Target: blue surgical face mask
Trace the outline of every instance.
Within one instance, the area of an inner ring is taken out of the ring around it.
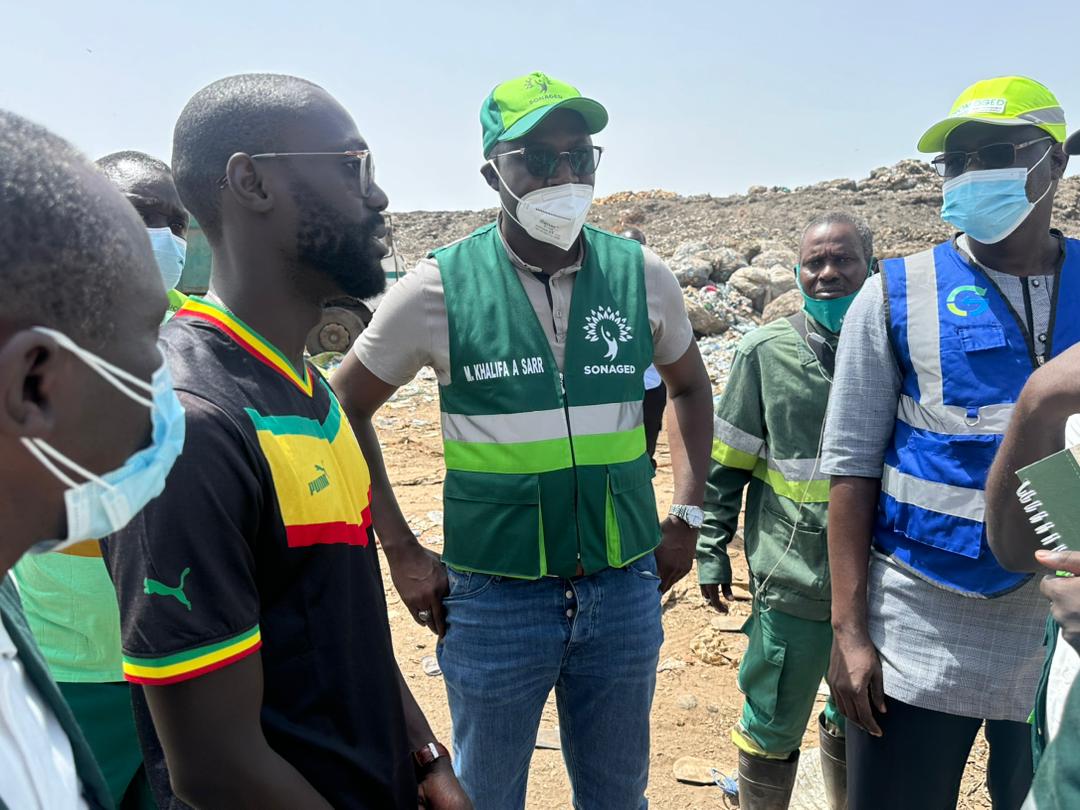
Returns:
[[[169,227],[147,229],[153,250],[162,278],[166,291],[174,289],[180,281],[186,257],[186,240],[174,234]]]
[[[1030,170],[1020,167],[1001,169],[971,171],[945,181],[943,189],[942,219],[958,228],[981,244],[994,244],[1005,239],[1023,223],[1041,200],[1048,194],[1053,185],[1053,181],[1035,202],[1029,201],[1026,190],[1028,176],[1050,153],[1052,146]]]
[[[170,373],[164,361],[148,383],[80,347],[64,334],[44,327],[35,327],[35,331],[51,336],[60,346],[76,355],[107,381],[127,396],[151,410],[152,436],[150,445],[131,456],[120,468],[99,476],[87,470],[41,439],[22,439],[23,446],[57,478],[68,487],[64,494],[67,523],[67,537],[63,539],[40,541],[31,548],[31,554],[58,550],[82,541],[102,538],[121,529],[151,500],[163,491],[165,481],[183,446],[185,434],[184,410],[174,391]],[[68,473],[76,474],[83,479],[81,483]]]
[[[796,265],[794,270],[798,286],[803,298],[803,309],[808,314],[818,323],[834,334],[839,334],[846,313],[858,294],[859,290],[849,295],[843,297],[830,299],[817,299],[810,296],[803,288],[800,275],[800,266]],[[873,265],[872,259],[867,268],[867,278]]]

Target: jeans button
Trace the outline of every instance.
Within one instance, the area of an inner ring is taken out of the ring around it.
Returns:
[[[573,609],[569,609],[566,611],[566,615],[569,619],[573,617],[574,613]]]
[[[565,596],[569,601],[569,599],[573,599],[574,594],[572,590],[568,590],[565,592]]]

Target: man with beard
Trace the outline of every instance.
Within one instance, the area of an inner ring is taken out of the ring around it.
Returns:
[[[203,227],[213,250],[214,288],[206,299],[192,298],[163,330],[165,349],[187,412],[188,443],[162,497],[129,528],[107,540],[105,553],[121,602],[124,677],[142,685],[163,754],[148,746],[147,758],[167,759],[172,791],[190,805],[273,808],[466,808],[470,805],[394,661],[371,520],[369,468],[337,400],[323,379],[303,358],[305,337],[319,319],[323,301],[339,295],[366,297],[381,291],[385,194],[374,182],[371,153],[348,113],[324,89],[296,77],[258,74],[224,78],[197,92],[182,112],[174,132],[173,172],[181,198]]]

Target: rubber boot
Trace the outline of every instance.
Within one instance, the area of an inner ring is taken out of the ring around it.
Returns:
[[[824,787],[830,810],[846,810],[847,806],[846,738],[840,733],[832,733],[825,721],[824,712],[819,717],[820,758]]]
[[[740,750],[738,775],[739,789],[739,810],[787,810],[790,800],[796,776],[799,752],[795,751],[785,760],[770,759],[755,756]]]

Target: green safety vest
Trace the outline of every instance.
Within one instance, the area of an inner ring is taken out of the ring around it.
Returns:
[[[168,303],[168,308],[163,322],[170,320],[175,313],[184,306],[189,297],[175,289],[171,289],[167,291]]]
[[[433,252],[441,273],[449,324],[450,383],[439,388],[447,476],[444,485],[444,562],[458,569],[529,579],[550,575],[572,577],[580,567],[587,573],[622,566],[650,552],[660,542],[651,463],[646,453],[642,415],[643,373],[652,360],[653,345],[647,309],[642,251],[638,243],[586,226],[584,264],[576,276],[570,310],[564,369],[561,375],[547,339],[498,234],[494,223],[461,241]]]

